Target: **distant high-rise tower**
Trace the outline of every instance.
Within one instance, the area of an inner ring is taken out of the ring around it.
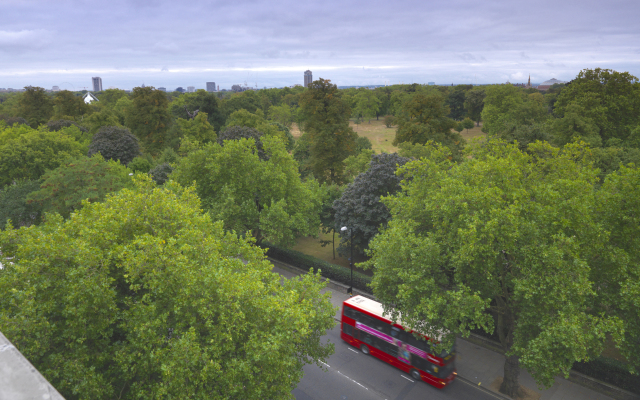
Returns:
[[[92,77],[93,91],[95,92],[102,91],[102,79],[99,77]]]
[[[313,80],[312,77],[312,72],[309,70],[308,70],[304,72],[304,86],[309,88]]]
[[[191,92],[190,93],[195,91],[195,87],[193,86],[188,86],[187,88],[187,92]]]
[[[206,82],[206,91],[209,92],[215,92],[216,90],[216,86],[215,82]]]

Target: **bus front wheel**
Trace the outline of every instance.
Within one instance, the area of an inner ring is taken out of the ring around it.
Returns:
[[[412,369],[410,373],[413,378],[417,380],[421,380],[421,376],[419,372],[415,369]]]
[[[370,354],[370,351],[367,345],[363,344],[361,346],[361,350],[363,354],[368,355]]]

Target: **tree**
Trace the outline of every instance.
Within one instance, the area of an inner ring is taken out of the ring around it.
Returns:
[[[101,128],[106,127],[121,126],[120,121],[118,114],[114,111],[110,109],[105,109],[93,113],[84,120],[83,123],[86,124],[89,129],[91,136],[95,135]]]
[[[592,147],[601,147],[603,143],[600,134],[597,124],[592,119],[588,117],[585,108],[576,103],[572,103],[564,109],[564,117],[554,119],[551,126],[552,136],[552,142],[556,145],[561,146],[576,141],[584,141]]]
[[[244,126],[232,126],[221,132],[217,140],[220,145],[224,146],[226,141],[230,140],[253,139],[259,157],[263,160],[267,160],[268,156],[263,149],[262,140],[263,133],[253,128]]]
[[[474,122],[469,118],[465,118],[462,122],[462,127],[465,129],[467,129],[467,134],[470,128],[471,130],[474,126]]]
[[[364,149],[355,155],[350,156],[346,158],[344,162],[345,166],[344,176],[347,182],[352,182],[354,178],[363,173],[369,168],[371,161],[372,156],[375,154],[375,151],[368,149]]]
[[[335,211],[333,207],[334,202],[341,197],[345,186],[340,186],[336,184],[326,184],[326,183],[321,186],[321,193],[322,201],[320,215],[321,229],[323,233],[327,234],[332,233],[332,241],[327,241],[321,240],[321,245],[324,247],[330,243],[332,244],[333,258],[335,260],[335,234],[338,228],[335,221]]]
[[[388,311],[394,306],[394,320],[402,313],[402,322],[432,338],[444,332],[440,344],[434,346],[437,352],[452,345],[457,334],[467,337],[471,329],[481,328],[490,333],[495,329],[505,353],[504,378],[500,391],[514,398],[518,393],[520,364],[531,373],[539,385],[550,386],[558,374],[568,375],[574,362],[597,356],[602,351],[607,332],[618,340],[621,329],[615,317],[596,310],[598,281],[594,281],[589,260],[604,249],[603,239],[608,236],[592,211],[597,207],[594,188],[598,171],[582,161],[588,149],[576,144],[568,145],[561,151],[546,143],[531,144],[526,154],[510,143],[492,140],[476,150],[471,159],[459,164],[450,163],[445,154],[434,153],[431,158],[407,164],[400,172],[403,176],[401,194],[382,200],[390,208],[392,218],[388,228],[370,242],[372,260],[367,265],[374,268],[373,290]]]
[[[397,124],[398,126],[393,144],[397,146],[400,143],[404,142],[419,143],[423,144],[429,141],[433,141],[441,143],[450,148],[452,155],[458,160],[461,156],[461,151],[464,145],[464,140],[459,133],[450,131],[458,124],[447,116],[449,112],[448,108],[444,103],[443,97],[438,94],[426,95],[422,93],[416,93],[405,102],[399,116],[397,116]]]
[[[483,110],[484,104],[484,99],[486,95],[484,88],[476,87],[466,92],[465,97],[464,107],[467,112],[468,117],[475,121],[478,127],[481,120],[481,115]]]
[[[239,234],[253,235],[258,244],[264,240],[278,245],[289,246],[294,245],[296,237],[301,236],[317,235],[319,228],[319,212],[320,202],[318,184],[312,180],[302,183],[295,162],[279,139],[264,135],[261,139],[265,157],[259,157],[257,145],[253,139],[225,140],[222,147],[219,143],[206,145],[203,149],[189,154],[179,162],[171,178],[182,184],[190,184],[195,181],[198,194],[202,200],[204,209],[208,211],[214,220],[223,220],[227,230],[233,230]]]
[[[5,186],[0,192],[0,230],[4,228],[9,219],[13,227],[19,228],[25,226],[27,227],[39,223],[42,210],[37,204],[31,204],[27,203],[27,197],[30,193],[38,190],[40,186],[40,180],[22,180],[13,184]]]
[[[307,91],[303,92],[300,97],[300,106],[304,121],[303,128],[309,136],[309,166],[315,177],[321,182],[341,182],[344,168],[343,160],[355,151],[355,143],[357,136],[349,126],[350,108],[340,99],[338,88],[328,80],[321,79],[313,82]]]
[[[154,155],[160,152],[167,144],[170,141],[167,134],[171,119],[168,109],[168,101],[164,93],[151,87],[135,87],[131,95],[132,104],[126,115],[125,125],[137,136],[144,150]]]
[[[342,195],[333,205],[335,212],[335,223],[337,227],[349,226],[349,235],[341,236],[340,247],[343,251],[348,248],[347,244],[352,236],[354,249],[362,254],[368,248],[369,242],[378,233],[379,229],[387,224],[391,217],[390,213],[386,205],[380,202],[380,197],[391,195],[400,190],[400,178],[396,173],[397,168],[405,164],[409,159],[404,158],[395,153],[391,154],[384,153],[377,155],[372,155],[369,167],[366,171],[357,176],[351,184],[347,186]]]
[[[50,97],[46,94],[45,89],[38,87],[27,86],[20,97],[18,105],[18,110],[19,116],[25,118],[29,125],[33,128],[45,123],[48,121],[53,113],[53,103]]]
[[[56,93],[53,100],[53,114],[56,119],[63,119],[71,117],[73,118],[82,116],[89,111],[89,106],[86,104],[81,96],[77,96],[72,92],[67,90],[63,90]]]
[[[311,143],[309,139],[309,134],[303,133],[295,142],[292,153],[294,160],[298,163],[298,167],[301,178],[305,179],[312,174],[310,162],[310,153]]]
[[[44,174],[42,178],[40,189],[29,194],[27,201],[30,204],[36,203],[45,212],[55,212],[67,219],[72,212],[79,210],[82,206],[84,201],[93,202],[103,201],[107,194],[116,192],[125,187],[130,186],[131,182],[128,169],[116,161],[106,160],[98,153],[90,158],[84,156],[67,162],[59,167]]]
[[[38,130],[33,130],[13,139],[8,140],[0,146],[0,185],[4,186],[18,180],[22,179],[37,180],[48,170],[57,168],[69,158],[81,156],[86,152],[86,148],[72,138],[59,132],[53,132]]]
[[[470,85],[459,85],[450,88],[446,101],[446,105],[450,108],[449,118],[458,121],[462,120],[465,116],[465,112],[464,105],[466,97],[466,93],[473,87]]]
[[[633,129],[640,125],[640,83],[636,77],[626,72],[621,72],[597,68],[593,70],[588,69],[582,70],[575,79],[565,86],[557,98],[554,110],[555,114],[562,118],[567,112],[576,113],[577,108],[568,108],[573,104],[580,105],[581,117],[591,119],[597,128],[603,143],[612,138],[616,138],[625,141]]]
[[[269,109],[269,119],[279,123],[289,128],[292,126],[293,120],[293,116],[292,111],[290,106],[286,104],[284,104],[277,106],[271,106]]]
[[[140,154],[138,139],[126,128],[122,128],[114,126],[103,126],[93,137],[89,147],[88,156],[90,157],[95,154],[100,153],[104,159],[118,161],[125,166]]]
[[[122,98],[126,98],[128,97],[127,93],[123,90],[119,89],[107,89],[102,92],[99,96],[99,100],[102,105],[108,108],[114,108],[118,101]]]
[[[0,232],[0,245],[4,257],[14,257],[0,274],[0,322],[3,332],[50,382],[68,399],[104,399],[175,398],[210,399],[287,398],[302,376],[304,364],[324,362],[333,350],[333,344],[322,344],[321,338],[334,324],[334,311],[318,275],[308,274],[299,279],[281,280],[263,254],[251,241],[223,231],[222,222],[214,222],[203,212],[194,188],[185,189],[172,182],[158,188],[147,175],[136,175],[134,190],[126,189],[108,197],[104,203],[88,203],[69,220],[51,214],[40,227]]]
[[[155,183],[159,185],[162,185],[169,180],[169,176],[170,176],[174,169],[170,163],[166,162],[159,164],[150,170],[149,173]]]
[[[355,111],[364,118],[368,118],[370,124],[370,119],[376,116],[379,110],[380,106],[380,101],[372,90],[365,89],[361,89],[356,96],[356,102]]]
[[[199,109],[199,113],[206,113],[208,122],[213,128],[217,132],[221,130],[225,123],[225,117],[220,107],[220,102],[215,93],[210,92],[200,89],[192,93],[187,93],[172,101],[169,108],[171,114],[176,118],[189,119],[185,107],[191,112]]]
[[[509,134],[506,132],[514,126],[525,126],[545,123],[549,119],[548,111],[548,107],[545,103],[544,98],[539,92],[527,94],[517,87],[510,85],[494,85],[486,88],[486,96],[484,100],[484,107],[482,113],[482,119],[484,123],[482,130],[491,135],[495,135],[499,137],[504,137]]]
[[[216,141],[217,137],[216,133],[212,125],[208,121],[208,116],[206,112],[200,112],[192,119],[186,119],[178,118],[176,122],[180,128],[182,136],[187,136],[203,144]]]
[[[384,123],[387,128],[391,128],[393,124],[394,126],[395,121],[395,117],[392,115],[386,115],[384,118]]]

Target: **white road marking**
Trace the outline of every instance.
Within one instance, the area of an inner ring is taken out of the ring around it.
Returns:
[[[339,374],[345,377],[354,383],[355,383],[360,386],[366,389],[366,390],[370,390],[367,387],[354,380],[347,376],[343,374],[339,371],[335,371]]]
[[[354,352],[359,353],[359,352],[353,349],[349,348],[348,349]]]
[[[415,384],[415,381],[403,375],[399,375],[405,379],[409,380],[410,382],[414,382]]]
[[[321,361],[319,362],[321,363],[329,368],[331,368],[330,365],[327,364]]]

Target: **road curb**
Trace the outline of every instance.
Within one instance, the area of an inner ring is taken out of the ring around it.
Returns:
[[[476,388],[481,391],[494,397],[501,400],[513,400],[512,398],[501,393],[491,390],[486,387],[474,383],[470,380],[459,375],[455,378],[471,386]]]

